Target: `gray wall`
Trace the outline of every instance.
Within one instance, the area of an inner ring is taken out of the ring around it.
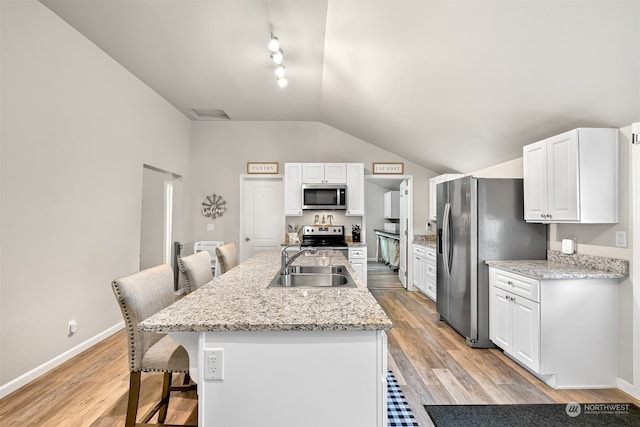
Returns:
[[[182,175],[187,174],[190,145],[190,122],[172,106],[37,1],[6,2],[1,3],[2,109],[0,188],[2,214],[1,235],[2,265],[0,283],[0,386],[7,383],[121,322],[122,317],[110,287],[113,278],[138,270],[139,256],[143,163]],[[69,319],[77,319],[80,327],[76,335],[67,338],[66,326]]]
[[[192,251],[194,240],[222,240],[238,244],[239,216],[239,175],[246,174],[246,162],[278,162],[282,174],[284,162],[364,162],[365,174],[371,174],[372,162],[404,162],[405,175],[414,175],[414,222],[422,231],[428,216],[428,181],[435,173],[387,151],[321,123],[315,122],[213,122],[194,122],[192,129],[191,168],[192,188],[192,206],[198,207],[207,195],[214,193],[222,195],[227,202],[228,211],[222,217],[214,220],[202,216],[198,209],[194,210],[188,227],[193,230],[193,240],[185,242],[185,250]],[[287,217],[287,223],[306,224],[307,218]],[[206,223],[215,222],[215,232],[206,232]],[[350,235],[350,225],[360,221],[352,217],[345,221]]]

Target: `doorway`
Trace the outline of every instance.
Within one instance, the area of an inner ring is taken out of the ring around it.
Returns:
[[[260,252],[281,248],[284,238],[285,231],[284,226],[285,221],[284,208],[283,183],[282,176],[248,176],[242,175],[240,179],[240,213],[239,260],[241,262]]]
[[[399,235],[400,239],[400,257],[398,269],[398,277],[403,287],[409,290],[413,290],[412,263],[412,257],[408,256],[410,248],[410,243],[413,239],[413,176],[409,175],[386,176],[382,175],[369,175],[365,176],[366,222],[362,222],[365,227],[366,240],[368,247],[368,256],[370,261],[376,261],[377,245],[377,237],[373,229],[384,229],[383,200],[383,194],[388,191],[402,191],[400,217],[399,223],[400,227]]]
[[[182,194],[182,180],[180,176],[148,165],[143,165],[143,175],[141,209],[140,259],[139,266],[140,270],[166,263],[172,265],[173,242],[180,239],[179,232],[176,226],[179,222],[181,200]]]

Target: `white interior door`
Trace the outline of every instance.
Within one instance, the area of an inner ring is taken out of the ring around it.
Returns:
[[[413,235],[412,200],[412,178],[401,181],[400,188],[400,257],[398,273],[400,281],[404,288],[408,288],[408,284],[412,282],[413,278],[409,276],[411,269],[411,259],[407,256],[409,248],[408,244]]]
[[[283,181],[281,176],[273,177],[259,177],[241,176],[240,216],[239,259],[240,263],[261,251],[280,249],[285,236],[284,219]]]

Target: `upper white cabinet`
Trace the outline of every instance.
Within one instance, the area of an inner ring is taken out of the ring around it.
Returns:
[[[347,163],[346,166],[347,201],[347,207],[346,216],[360,216],[364,215],[364,163]]]
[[[326,183],[347,184],[347,163],[302,163],[302,182],[306,184],[309,183]]]
[[[524,197],[524,219],[529,222],[556,223],[618,223],[619,208],[619,155],[618,130],[611,128],[579,128],[523,147]]]
[[[284,163],[284,210],[286,216],[302,216],[302,163]]]
[[[450,181],[464,176],[464,174],[443,174],[432,178],[429,180],[430,190],[429,188],[430,196],[430,220],[436,220],[437,214],[437,184],[444,182]]]
[[[302,183],[322,183],[347,184],[347,209],[345,215],[350,216],[364,216],[364,163],[284,163],[284,208],[286,216],[303,216],[302,203]],[[309,181],[314,176],[318,178],[322,176],[323,181]]]
[[[400,191],[388,191],[383,194],[383,215],[385,219],[399,219],[400,215]]]

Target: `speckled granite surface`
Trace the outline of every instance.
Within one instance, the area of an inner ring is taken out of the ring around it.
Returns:
[[[612,272],[547,260],[517,260],[515,261],[485,261],[489,266],[536,279],[621,279],[627,276],[624,274]]]
[[[588,255],[580,254],[563,254],[561,251],[547,250],[547,259],[550,261],[558,262],[571,265],[622,274],[626,277],[629,273],[629,261],[620,259]]]
[[[419,240],[414,240],[413,243],[415,245],[420,245],[426,247],[432,248],[436,248],[436,243],[435,241]]]
[[[280,267],[280,251],[260,253],[142,322],[139,327],[145,331],[163,332],[244,331],[322,330],[383,330],[392,328],[392,323],[343,255],[339,252],[325,251],[328,256],[300,256],[292,265],[322,265],[326,262],[331,265],[345,265],[356,283],[357,288],[343,289],[312,289],[266,288]]]

